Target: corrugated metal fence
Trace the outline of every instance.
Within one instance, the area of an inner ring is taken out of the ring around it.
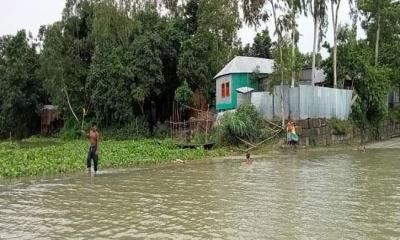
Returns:
[[[251,103],[256,106],[261,115],[267,119],[271,119],[275,117],[280,118],[281,116],[281,98],[283,102],[285,118],[288,119],[289,117],[294,120],[313,118],[329,118],[347,119],[351,111],[352,90],[336,89],[323,87],[300,85],[299,87],[291,88],[287,86],[282,87],[278,86],[274,88],[274,94],[270,94],[269,92],[253,92],[251,95]]]

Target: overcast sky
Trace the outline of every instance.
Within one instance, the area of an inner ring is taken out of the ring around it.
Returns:
[[[18,30],[23,29],[31,32],[35,37],[38,30],[41,25],[49,24],[61,19],[61,16],[65,0],[0,0],[0,35],[11,34],[15,34]],[[302,16],[298,20],[300,36],[299,45],[300,51],[305,53],[312,51],[313,37],[313,23],[311,18]],[[347,1],[342,1],[340,9],[339,20],[339,24],[351,23],[349,12],[350,8]],[[243,27],[239,32],[239,36],[244,44],[252,42],[256,32],[253,28]],[[332,28],[331,24],[328,28],[327,36],[325,40],[332,43]],[[267,25],[270,30],[271,35],[274,30],[273,23],[271,20]],[[359,32],[358,36],[361,37],[364,35],[359,28]],[[326,52],[321,53],[326,56]],[[261,26],[258,30],[262,30]],[[328,20],[331,20],[330,15]]]

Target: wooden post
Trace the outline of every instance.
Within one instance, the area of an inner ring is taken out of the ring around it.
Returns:
[[[10,144],[12,144],[12,132],[10,130],[9,135]]]

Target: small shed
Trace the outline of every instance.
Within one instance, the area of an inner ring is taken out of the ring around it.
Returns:
[[[41,134],[43,135],[47,135],[53,133],[57,126],[57,121],[59,118],[57,110],[57,106],[51,105],[44,105],[41,112]]]
[[[251,103],[251,94],[254,90],[253,88],[247,87],[243,87],[236,89],[237,95],[238,93],[237,102],[237,106],[239,106],[243,104],[247,104]]]
[[[232,109],[236,109],[238,102],[238,93],[236,90],[243,87],[248,87],[253,89],[256,91],[260,91],[260,86],[259,82],[253,80],[251,76],[255,73],[265,76],[273,72],[274,61],[271,59],[253,57],[249,57],[237,56],[228,63],[214,78],[216,82],[216,107],[217,111],[224,111]]]
[[[301,72],[299,84],[302,85],[312,85],[312,68],[310,67],[305,67]],[[322,69],[317,69],[315,70],[315,74],[314,85],[317,86],[324,86],[324,85],[326,81],[326,75]]]

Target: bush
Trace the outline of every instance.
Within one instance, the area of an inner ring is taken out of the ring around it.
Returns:
[[[106,140],[110,139],[117,140],[125,140],[141,138],[145,138],[150,136],[148,124],[145,118],[143,117],[137,117],[129,123],[125,125],[119,126],[112,126],[100,131],[102,138]]]
[[[391,109],[390,108],[389,115],[389,119],[391,120],[400,121],[400,107],[396,107]]]
[[[217,129],[215,130],[221,134],[220,139],[222,142],[230,144],[238,144],[241,142],[239,138],[249,142],[253,142],[266,136],[266,134],[263,130],[263,126],[257,111],[253,105],[249,104],[245,104],[238,107],[238,109],[233,114],[228,114],[224,117],[222,121],[222,125],[221,129]]]
[[[187,105],[191,105],[193,101],[193,93],[188,84],[185,80],[182,85],[176,89],[175,94],[175,99],[178,103]]]
[[[59,137],[65,140],[69,140],[78,139],[82,136],[80,127],[81,128],[74,118],[70,118],[66,119],[63,126],[58,134]],[[85,129],[89,128],[90,123],[86,123],[84,126],[84,130]]]
[[[162,123],[164,124],[159,124],[155,130],[154,132],[154,136],[157,138],[159,138],[164,139],[169,137],[170,135],[170,129],[167,123]]]
[[[328,126],[333,130],[336,135],[345,135],[351,132],[352,127],[352,123],[349,121],[340,120],[335,118],[333,119],[329,119],[327,122]]]

